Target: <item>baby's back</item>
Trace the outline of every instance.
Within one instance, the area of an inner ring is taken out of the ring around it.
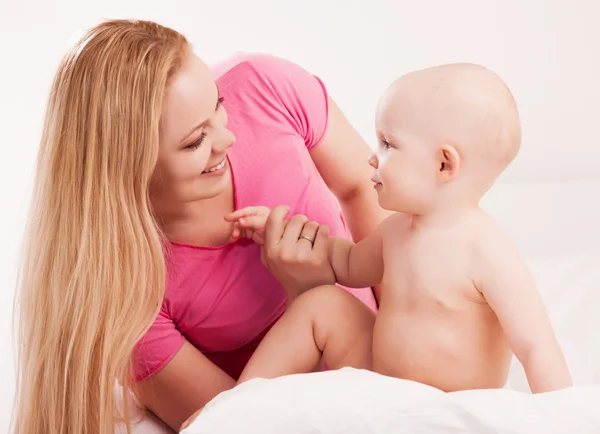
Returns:
[[[505,385],[511,358],[511,353],[502,329],[495,315],[474,283],[477,247],[481,240],[481,227],[486,216],[477,213],[456,223],[442,227],[417,229],[404,237],[400,232],[387,237],[384,247],[385,270],[380,310],[375,326],[373,343],[374,369],[381,374],[418,381],[446,391],[479,388],[497,388]]]

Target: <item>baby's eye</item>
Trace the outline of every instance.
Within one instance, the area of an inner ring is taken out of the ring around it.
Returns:
[[[381,143],[384,150],[388,150],[392,147],[387,141],[383,140],[382,141]]]

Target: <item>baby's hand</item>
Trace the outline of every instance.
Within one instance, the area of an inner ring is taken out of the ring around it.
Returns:
[[[265,226],[271,211],[270,209],[264,206],[254,206],[241,209],[225,216],[225,220],[234,224],[231,236],[231,241],[234,241],[241,237],[248,238],[253,240],[260,245],[264,245],[265,239]]]

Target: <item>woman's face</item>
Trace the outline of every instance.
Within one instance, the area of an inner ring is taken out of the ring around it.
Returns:
[[[159,144],[159,155],[151,186],[152,198],[165,202],[191,202],[217,196],[227,188],[231,181],[226,151],[236,141],[233,133],[227,129],[227,116],[215,82],[207,65],[191,52],[180,69],[172,78],[166,93],[162,111]]]

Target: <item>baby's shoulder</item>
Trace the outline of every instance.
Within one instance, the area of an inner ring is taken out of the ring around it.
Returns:
[[[464,225],[465,231],[473,246],[480,250],[487,251],[485,250],[500,248],[504,249],[513,246],[511,238],[499,222],[497,222],[492,216],[481,210],[471,215]]]
[[[471,226],[471,237],[469,250],[471,262],[476,270],[482,275],[488,275],[499,270],[505,270],[513,266],[523,264],[524,260],[512,238],[497,221],[483,212]]]

